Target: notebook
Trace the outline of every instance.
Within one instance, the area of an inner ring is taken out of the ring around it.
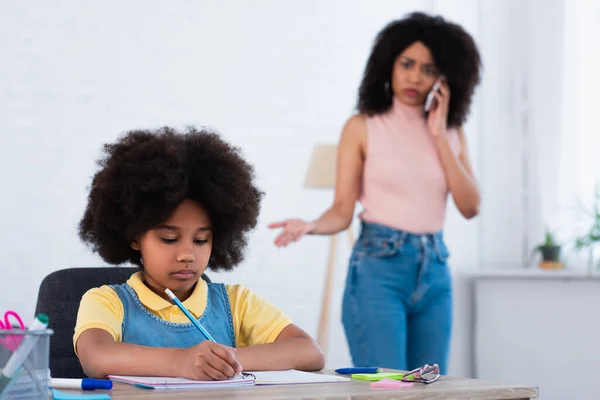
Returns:
[[[298,384],[323,383],[350,382],[350,378],[334,375],[328,375],[312,373],[294,370],[287,370],[285,371],[273,371],[243,372],[244,377],[237,376],[231,379],[223,381],[198,381],[181,378],[153,377],[128,376],[116,375],[109,375],[109,378],[115,381],[134,385],[139,387],[151,389],[173,389],[192,388],[225,387],[255,385],[275,385]]]

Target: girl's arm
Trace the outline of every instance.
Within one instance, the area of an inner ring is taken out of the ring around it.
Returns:
[[[235,356],[235,349],[206,340],[195,346],[187,348],[171,348],[151,347],[119,342],[115,341],[110,333],[102,329],[92,328],[82,332],[77,341],[77,352],[84,371],[89,377],[104,378],[109,375],[157,376],[170,377],[182,377],[198,380],[224,380],[233,376],[242,369]]]

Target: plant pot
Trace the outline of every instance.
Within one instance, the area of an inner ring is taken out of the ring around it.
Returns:
[[[541,253],[543,261],[559,261],[561,248],[560,246],[542,246],[539,248]]]

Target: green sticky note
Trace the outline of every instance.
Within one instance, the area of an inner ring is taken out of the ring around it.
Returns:
[[[385,372],[378,373],[373,373],[355,374],[351,374],[351,378],[369,381],[378,381],[385,378],[391,379],[395,379],[397,380],[402,378],[405,375],[401,373]]]

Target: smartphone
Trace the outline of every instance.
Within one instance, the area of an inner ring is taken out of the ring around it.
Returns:
[[[444,76],[441,76],[440,79],[435,82],[431,90],[427,95],[424,108],[425,112],[429,112],[432,106],[435,99],[435,92],[439,90],[441,83],[444,79]]]

